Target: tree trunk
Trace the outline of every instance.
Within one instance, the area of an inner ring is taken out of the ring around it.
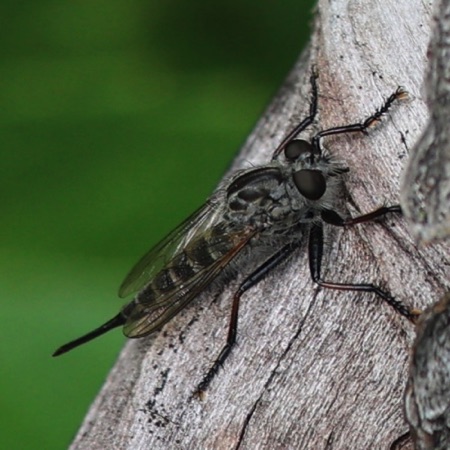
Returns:
[[[237,344],[201,401],[192,394],[225,342],[235,281],[230,282],[222,292],[210,289],[151,338],[128,342],[89,412],[72,445],[71,449],[315,449],[385,449],[407,429],[402,407],[410,347],[415,334],[414,326],[372,294],[319,289],[310,279],[306,253],[301,251],[242,296]],[[382,105],[383,101],[401,85],[410,93],[410,100],[398,103],[368,135],[345,135],[325,139],[325,146],[351,169],[346,178],[347,197],[342,202],[350,215],[369,212],[385,203],[398,204],[400,175],[411,150],[428,120],[422,89],[432,10],[430,3],[417,0],[319,0],[314,31],[308,50],[303,54],[236,159],[233,169],[267,162],[282,138],[309,112],[311,64],[317,66],[320,113],[313,130],[361,121]],[[448,246],[441,244],[417,249],[403,218],[390,216],[387,220],[329,231],[323,273],[325,279],[340,282],[371,282],[386,289],[406,304],[421,308],[437,300],[448,284],[450,260]]]
[[[402,189],[402,205],[406,216],[412,224],[411,230],[420,242],[427,242],[445,238],[450,235],[450,132],[449,128],[450,118],[450,2],[446,0],[439,0],[436,4],[436,18],[428,53],[430,59],[426,87],[427,99],[431,110],[430,119],[420,139],[411,153],[405,173]]]

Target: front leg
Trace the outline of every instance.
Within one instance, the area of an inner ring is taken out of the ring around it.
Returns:
[[[349,226],[361,223],[368,222],[372,221],[385,215],[389,213],[398,213],[402,214],[402,211],[400,205],[393,205],[391,206],[384,206],[373,211],[369,213],[358,216],[354,218],[344,219],[334,210],[325,209],[321,213],[322,220],[327,223],[336,226]]]

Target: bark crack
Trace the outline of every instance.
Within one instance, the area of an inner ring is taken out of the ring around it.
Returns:
[[[303,326],[307,319],[315,303],[320,288],[317,288],[314,292],[312,299],[309,305],[303,318],[300,322],[298,329],[290,340],[288,344],[283,352],[278,359],[278,361],[271,374],[265,383],[258,398],[257,398],[245,419],[242,426],[242,429],[239,436],[237,445],[236,445],[235,449],[238,450],[243,442],[246,431],[257,407],[261,401],[263,396],[267,392],[268,388],[276,374],[278,374],[278,370],[280,366],[282,361],[290,351],[294,343],[298,338],[303,330]]]

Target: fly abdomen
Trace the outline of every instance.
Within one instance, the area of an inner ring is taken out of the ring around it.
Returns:
[[[144,289],[138,293],[136,300],[140,303],[145,303],[150,304],[154,302],[158,295],[154,288],[153,289],[152,284],[151,284],[147,286]],[[126,305],[123,307],[122,312],[127,318],[129,316],[131,311],[133,310],[133,306],[134,302],[132,302]]]
[[[197,272],[194,267],[193,263],[188,257],[185,251],[183,251],[173,259],[170,269],[176,279],[182,282],[185,282],[191,279]]]
[[[225,227],[221,225],[217,225],[200,237],[192,241],[182,250],[163,268],[157,273],[150,284],[146,289],[152,296],[157,296],[158,293],[164,293],[173,290],[192,279],[196,274],[212,265],[218,260],[228,253],[233,247],[233,243],[226,233]]]
[[[163,293],[172,290],[175,286],[175,280],[171,273],[170,269],[166,268],[159,271],[156,275],[152,283],[152,287],[153,287],[159,292]]]
[[[198,265],[202,267],[207,267],[211,265],[215,262],[216,258],[212,255],[210,250],[208,241],[205,235],[198,239],[194,240],[185,250],[186,255],[191,261]]]
[[[218,224],[211,229],[201,237],[193,241],[186,247],[184,251],[191,262],[203,268],[205,268],[213,264],[225,255],[235,246],[229,236],[231,233],[227,232],[223,224]]]
[[[198,262],[188,257],[187,253],[184,250],[176,256],[173,259],[168,266],[162,269],[157,273],[149,287],[150,289],[159,293],[164,293],[174,289],[178,286],[190,280],[198,271]],[[197,250],[201,255],[205,255],[206,250],[202,247],[202,250]],[[206,261],[207,257],[204,257],[202,261]],[[211,259],[208,252],[208,261]]]

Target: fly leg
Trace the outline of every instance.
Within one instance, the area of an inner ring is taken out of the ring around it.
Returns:
[[[321,131],[312,138],[312,145],[320,154],[321,152],[320,140],[326,136],[358,132],[367,133],[367,129],[369,128],[381,120],[382,116],[388,111],[396,100],[407,98],[407,92],[399,86],[396,91],[387,99],[381,108],[362,122],[353,124],[335,127]]]
[[[389,213],[397,213],[402,214],[402,211],[400,205],[393,205],[391,206],[384,206],[373,211],[369,213],[352,218],[347,219],[343,219],[338,213],[332,210],[325,209],[321,213],[322,218],[325,222],[335,226],[349,226],[361,223],[368,222],[372,221]]]
[[[228,332],[227,340],[218,357],[198,386],[197,393],[200,397],[207,389],[210,383],[224,363],[236,342],[238,319],[239,304],[242,294],[262,280],[266,275],[287,258],[297,247],[295,244],[289,244],[273,255],[244,280],[235,293],[233,297],[231,316]]]
[[[317,113],[318,96],[317,89],[317,85],[316,80],[318,76],[314,66],[312,72],[310,79],[311,85],[311,95],[310,108],[309,115],[298,124],[281,142],[273,153],[272,160],[275,160],[287,144],[291,142],[298,134],[312,124],[314,120]]]
[[[411,309],[385,291],[372,284],[356,284],[340,283],[323,280],[321,276],[321,267],[323,252],[323,228],[322,224],[312,224],[309,236],[309,262],[311,277],[319,286],[333,289],[355,291],[372,292],[380,297],[400,314],[415,323],[420,311],[415,309]],[[355,218],[346,220],[342,218],[335,211],[327,210],[322,213],[322,217],[325,222],[338,226],[350,226],[359,223],[370,221],[382,216],[390,212],[401,212],[400,206],[397,205],[389,207],[383,207],[368,214],[362,215]]]

